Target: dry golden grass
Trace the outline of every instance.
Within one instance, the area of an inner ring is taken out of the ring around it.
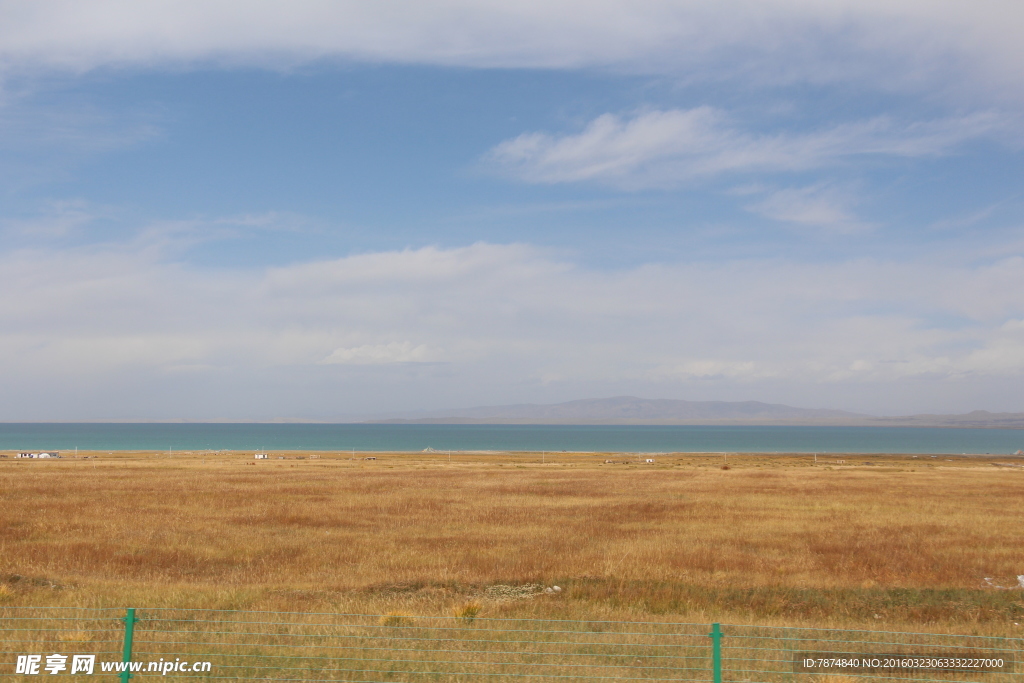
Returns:
[[[652,466],[623,461],[606,466],[606,454],[548,456],[546,465],[532,455],[443,456],[379,454],[374,462],[326,453],[321,459],[256,461],[237,455],[101,454],[99,458],[54,461],[0,461],[3,513],[0,523],[0,601],[19,604],[149,605],[307,608],[311,605],[450,614],[454,606],[482,599],[484,614],[589,610],[587,614],[671,614],[703,619],[721,615],[830,624],[994,623],[1013,631],[1024,612],[1019,592],[982,589],[983,578],[1012,587],[1024,567],[1024,472],[967,459],[846,456],[844,466],[792,456],[730,456],[727,471],[720,456],[665,456]],[[488,600],[488,586],[558,583],[563,593],[518,600]]]

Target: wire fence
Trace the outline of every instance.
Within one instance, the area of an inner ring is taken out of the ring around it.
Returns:
[[[332,614],[166,609],[0,608],[0,680],[21,680],[38,676],[94,676],[138,680],[344,681],[351,683],[554,683],[642,681],[767,683],[878,680],[1023,682],[1018,669],[1024,643],[1021,638],[662,622],[632,622],[385,615]]]

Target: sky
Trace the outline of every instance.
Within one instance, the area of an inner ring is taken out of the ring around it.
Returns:
[[[351,419],[484,405],[554,402],[619,395],[696,400],[754,400],[882,415],[1024,410],[1024,47],[1020,0],[596,0],[258,1],[0,0],[0,421]]]

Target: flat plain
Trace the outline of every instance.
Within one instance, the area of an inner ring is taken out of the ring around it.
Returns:
[[[643,619],[878,628],[919,628],[1020,636],[1024,612],[1017,576],[1024,573],[1024,468],[1002,466],[1014,459],[900,455],[840,456],[677,454],[655,456],[653,464],[622,454],[546,454],[458,454],[339,453],[271,453],[267,460],[254,460],[252,453],[85,453],[52,461],[0,458],[0,603],[9,605],[130,606],[448,614],[477,603],[483,616]]]

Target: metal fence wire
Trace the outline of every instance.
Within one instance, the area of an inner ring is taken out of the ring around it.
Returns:
[[[16,672],[18,657],[40,656],[40,674],[47,676],[53,675],[45,670],[46,656],[62,653],[93,656],[100,661],[118,661],[123,658],[125,609],[41,608],[25,608],[1,607],[0,612],[0,677],[4,680],[21,679],[25,676]]]
[[[470,618],[428,616],[333,614],[167,609],[0,608],[0,680],[24,680],[39,676],[95,676],[135,680],[344,681],[351,683],[558,683],[631,681],[771,683],[878,680],[1024,682],[1019,670],[1023,639],[932,634],[684,623]],[[44,666],[77,655],[92,655],[97,663],[91,674]],[[26,662],[38,656],[35,672]],[[985,666],[966,666],[970,661],[989,663]]]

